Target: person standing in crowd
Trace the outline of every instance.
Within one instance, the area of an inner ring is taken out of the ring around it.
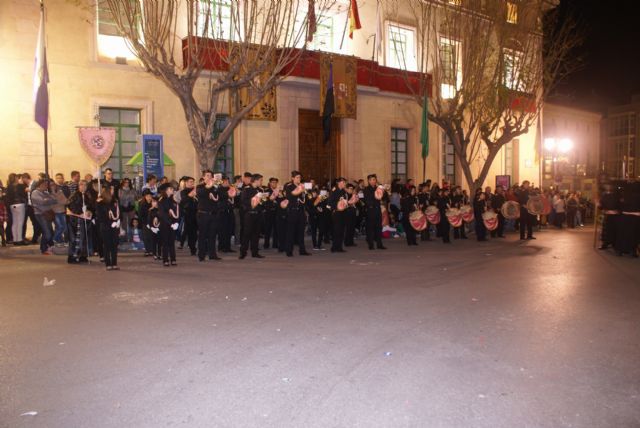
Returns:
[[[119,184],[117,194],[121,217],[121,224],[128,240],[130,223],[135,214],[135,205],[136,193],[132,186],[129,178],[124,178]]]
[[[419,201],[416,192],[415,186],[407,187],[405,187],[402,192],[403,194],[401,200],[401,208],[402,222],[408,246],[417,246],[417,234],[410,221],[410,217],[413,212],[419,209]]]
[[[66,184],[69,190],[69,197],[77,191],[80,180],[80,173],[81,172],[73,170],[75,171],[71,171],[71,180],[67,183]]]
[[[287,210],[288,200],[283,191],[280,190],[276,199],[275,198],[276,206],[276,226],[278,239],[277,242],[278,252],[282,253],[286,252],[287,234]]]
[[[196,244],[198,235],[197,220],[198,202],[196,196],[195,178],[191,177],[185,177],[184,180],[185,186],[181,193],[180,202],[179,206],[183,217],[184,227],[180,240],[180,248],[184,248],[184,243],[187,242],[191,255],[195,257],[197,249]]]
[[[52,223],[55,219],[55,215],[52,208],[58,203],[56,198],[48,192],[49,183],[49,179],[42,179],[36,183],[34,189],[31,193],[31,201],[33,208],[35,217],[41,229],[40,250],[42,254],[48,255],[52,254],[51,249],[54,245]]]
[[[177,265],[176,258],[175,240],[180,218],[178,205],[173,198],[174,189],[169,183],[165,183],[159,186],[158,190],[160,197],[158,204],[159,236],[161,243],[163,264],[165,267]]]
[[[345,252],[342,246],[345,238],[345,218],[347,203],[347,194],[345,189],[346,179],[341,177],[336,180],[336,187],[332,192],[328,200],[327,206],[329,206],[332,212],[332,243],[331,252]]]
[[[196,194],[198,202],[198,207],[197,220],[199,233],[198,238],[198,259],[203,262],[208,254],[209,260],[222,260],[217,256],[216,247],[216,240],[218,232],[218,212],[219,192],[213,178],[213,172],[207,169],[204,173],[204,182],[196,187]]]
[[[240,223],[239,236],[241,242],[244,235],[244,220],[245,216],[244,215],[243,206],[241,202],[241,198],[240,196],[239,211],[239,219]],[[243,173],[242,180],[239,190],[243,190],[247,188],[251,187],[251,181],[252,175],[249,171]]]
[[[519,219],[520,239],[523,240],[527,239],[529,240],[536,239],[533,235],[533,229],[534,217],[528,211],[526,206],[529,200],[530,192],[530,181],[525,180],[515,194],[516,194],[517,200],[520,205],[520,215]]]
[[[5,224],[8,220],[6,204],[5,200],[6,190],[1,180],[0,182],[0,233],[1,243],[2,247],[6,247],[7,243],[7,239],[5,230]]]
[[[320,250],[322,245],[322,240],[318,241],[318,237],[319,231],[318,227],[319,221],[319,209],[323,209],[319,206],[323,202],[323,198],[319,194],[317,189],[312,189],[310,192],[310,197],[306,199],[305,203],[311,236],[312,238],[312,246],[313,250]]]
[[[104,171],[104,176],[102,187],[113,188],[113,199],[119,197],[120,182],[113,177],[113,170],[110,168],[106,168]]]
[[[120,211],[119,206],[113,195],[115,191],[115,187],[107,184],[101,191],[96,206],[96,225],[101,236],[103,248],[102,253],[105,265],[107,270],[119,270],[117,262],[118,244],[118,240],[120,228]]]
[[[487,192],[482,192],[482,189],[477,189],[473,205],[475,221],[475,229],[477,241],[481,242],[483,241],[487,241],[486,234],[487,230],[484,224],[483,217],[482,217],[484,213],[487,209],[487,203],[486,198]]]
[[[451,201],[448,188],[444,188],[439,190],[438,191],[438,196],[436,204],[437,207],[440,212],[440,221],[437,227],[438,231],[438,235],[443,239],[443,243],[450,243],[450,224],[446,215],[447,210],[451,208]]]
[[[88,263],[89,247],[89,225],[92,219],[93,207],[94,201],[87,192],[88,185],[86,181],[79,181],[77,189],[70,197],[68,202],[67,211],[69,222],[69,238],[70,240],[68,252],[68,263],[72,264],[83,263]]]
[[[501,185],[497,185],[495,191],[495,193],[492,198],[490,207],[496,212],[498,221],[498,227],[493,231],[491,231],[491,237],[505,238],[504,233],[505,218],[502,214],[501,208],[506,201],[504,189]]]
[[[59,173],[55,174],[55,183],[57,187],[58,188],[62,191],[64,195],[67,199],[70,197],[71,193],[69,188],[62,173]]]
[[[576,218],[578,210],[578,201],[574,193],[570,193],[566,201],[567,223],[567,228],[576,228]]]
[[[382,242],[382,216],[381,201],[384,195],[384,190],[378,186],[377,177],[374,173],[367,176],[368,185],[363,191],[366,210],[366,231],[368,246],[370,250],[374,250],[374,242],[378,249],[386,249]]]
[[[275,193],[277,198],[279,180],[274,177],[269,178],[268,187],[265,191],[268,194],[269,198],[264,205],[264,249],[274,248],[278,248],[278,233],[276,225],[276,199],[270,197]]]
[[[344,243],[345,247],[354,247],[358,245],[355,242],[355,237],[357,218],[357,207],[359,203],[359,199],[355,191],[355,187],[352,183],[348,183],[345,189],[347,193],[346,198],[347,196],[349,202],[346,210],[345,211],[345,236]]]
[[[138,211],[137,215],[139,219],[142,230],[142,235],[145,251],[144,256],[148,257],[153,255],[153,245],[152,243],[153,233],[150,228],[149,214],[152,204],[153,197],[149,189],[142,190],[142,197],[138,203]]]
[[[68,197],[65,193],[62,186],[58,185],[60,181],[64,184],[64,179],[62,178],[51,185],[52,194],[56,199],[57,203],[52,208],[55,215],[54,224],[55,222],[55,230],[53,240],[55,245],[62,245],[66,241],[68,241],[67,225],[66,206],[68,202]]]
[[[152,196],[156,196],[158,191],[157,188],[157,177],[152,174],[148,174],[146,182],[142,189],[142,191],[146,190],[150,191]]]
[[[17,174],[14,181],[9,187],[7,193],[7,198],[11,212],[12,225],[11,229],[13,242],[14,245],[27,245],[24,238],[23,231],[23,227],[26,217],[27,195],[26,187],[21,174]]]
[[[27,197],[26,216],[31,222],[33,233],[30,243],[33,245],[37,245],[42,234],[42,231],[39,223],[35,216],[35,211],[31,199],[31,194],[33,190],[35,190],[36,183],[43,180],[46,176],[40,172],[38,181],[33,181],[29,173],[23,173],[22,176],[23,182],[26,187]],[[27,222],[26,224],[26,218],[22,228],[22,236],[26,237]]]
[[[219,232],[218,237],[219,242],[218,247],[219,251],[226,253],[233,253],[236,251],[231,248],[231,239],[235,226],[235,217],[233,209],[237,195],[237,191],[236,188],[231,186],[228,177],[224,176],[222,178],[222,183],[218,188],[220,196],[219,202],[218,227]]]
[[[148,225],[147,225],[151,232],[150,237],[151,250],[151,254],[155,260],[161,260],[161,242],[159,234],[160,228],[160,224],[158,202],[158,196],[153,196],[151,200],[151,205],[148,212]]]
[[[304,240],[305,236],[306,218],[304,209],[305,205],[306,195],[304,186],[301,182],[302,177],[300,172],[296,171],[292,171],[291,176],[291,181],[285,186],[284,190],[288,201],[287,210],[286,254],[289,258],[293,256],[293,251],[294,243],[297,243],[300,255],[305,256],[312,255],[306,251]]]
[[[242,210],[244,214],[244,224],[242,240],[239,259],[246,258],[249,247],[251,250],[251,256],[255,258],[265,258],[259,252],[259,244],[260,234],[264,211],[263,199],[268,197],[261,192],[262,182],[263,176],[259,174],[253,174],[249,186],[243,186],[241,197]]]
[[[453,189],[453,193],[451,197],[451,207],[459,209],[464,205],[463,198],[462,190],[460,186],[455,186]],[[459,227],[454,227],[453,233],[454,239],[467,239],[464,223]]]
[[[556,228],[562,228],[565,221],[566,215],[566,203],[564,195],[558,194],[554,201],[553,206],[555,213],[554,220]]]

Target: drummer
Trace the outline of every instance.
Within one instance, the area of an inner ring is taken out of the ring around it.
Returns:
[[[486,234],[486,228],[483,221],[483,215],[487,208],[486,203],[486,195],[480,188],[476,190],[473,206],[474,207],[475,225],[475,230],[478,241],[487,241]]]
[[[504,234],[504,230],[505,218],[502,213],[501,209],[506,200],[504,189],[501,185],[497,185],[494,194],[491,200],[491,207],[497,214],[498,221],[498,225],[496,229],[491,232],[491,237],[505,238]]]
[[[456,186],[453,190],[453,194],[451,198],[452,203],[452,207],[459,209],[464,205],[464,196],[462,190],[460,186]],[[468,239],[466,235],[464,223],[462,226],[454,228],[454,239]]]
[[[401,201],[400,201],[402,217],[402,222],[408,246],[417,246],[417,235],[416,231],[412,226],[410,220],[411,214],[418,209],[419,203],[416,191],[416,187],[412,185],[408,187],[403,187],[401,190]]]

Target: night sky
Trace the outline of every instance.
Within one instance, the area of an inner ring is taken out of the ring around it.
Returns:
[[[630,102],[632,94],[640,94],[640,15],[637,11],[640,4],[638,0],[561,0],[561,11],[577,18],[584,29],[585,37],[582,46],[575,52],[582,60],[581,69],[565,79],[556,89],[552,98],[563,103],[593,109],[604,109],[608,106]]]

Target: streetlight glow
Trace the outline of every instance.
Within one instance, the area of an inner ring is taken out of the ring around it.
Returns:
[[[546,138],[544,141],[544,148],[548,151],[552,151],[555,149],[556,145],[555,138]]]
[[[561,153],[567,153],[573,149],[573,142],[571,139],[567,138],[563,138],[558,144],[558,148]]]

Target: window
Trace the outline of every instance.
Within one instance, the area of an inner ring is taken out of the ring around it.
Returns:
[[[232,0],[198,0],[198,8],[197,35],[204,37],[217,39],[234,40],[239,37],[237,23],[233,20]]]
[[[517,24],[518,20],[518,5],[514,2],[510,1],[506,1],[506,21],[509,23],[513,24]]]
[[[440,38],[439,52],[442,78],[441,87],[441,94],[442,98],[447,99],[453,98],[460,87],[462,80],[460,42],[444,37]]]
[[[442,134],[442,179],[448,181],[452,185],[456,183],[455,174],[455,150],[453,144],[444,132]]]
[[[125,65],[128,60],[137,59],[129,48],[125,39],[121,35],[116,23],[113,15],[110,9],[105,2],[96,1],[97,13],[98,32],[97,36],[98,56],[111,59],[124,59]],[[133,6],[137,0],[130,0]]]
[[[136,109],[112,108],[101,107],[99,110],[100,126],[111,127],[116,128],[116,142],[113,153],[105,166],[112,168],[115,178],[121,178],[132,175],[134,171],[133,167],[125,165],[137,153],[137,137],[141,134],[140,115],[140,110]]]
[[[233,133],[229,138],[219,149],[217,154],[214,168],[214,172],[222,174],[232,178],[234,174],[234,154]],[[216,120],[213,131],[214,138],[222,132],[229,122],[229,117],[226,115],[216,115]]]
[[[525,82],[523,76],[522,64],[523,62],[523,56],[522,52],[509,49],[504,49],[503,57],[504,71],[504,85],[511,90],[521,91],[525,91]]]
[[[408,129],[396,128],[391,128],[391,174],[394,179],[400,179],[405,182],[407,178],[407,159],[408,137]]]
[[[415,29],[408,27],[404,27],[394,24],[389,24],[387,38],[387,66],[394,68],[402,69],[410,71],[417,71],[416,49],[415,42]]]
[[[462,0],[448,0],[447,2],[452,5],[457,6],[461,6],[462,2]]]

